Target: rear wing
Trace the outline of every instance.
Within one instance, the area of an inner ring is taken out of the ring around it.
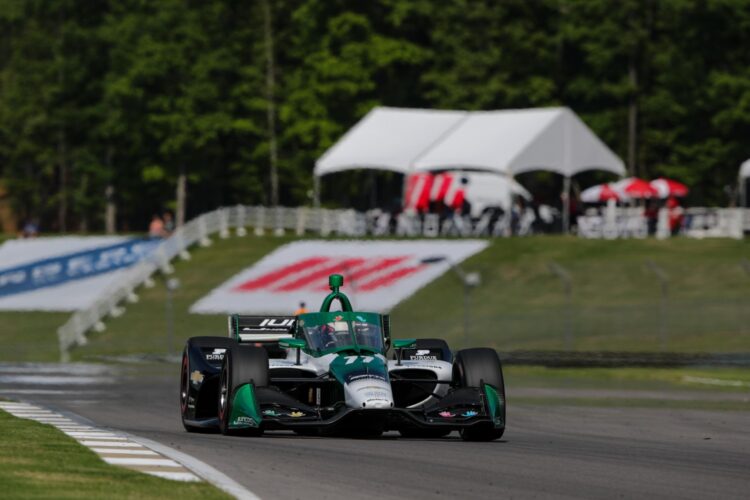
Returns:
[[[291,338],[296,327],[296,316],[247,316],[235,314],[228,317],[228,336],[240,342],[254,342],[258,343],[277,342],[282,339]]]

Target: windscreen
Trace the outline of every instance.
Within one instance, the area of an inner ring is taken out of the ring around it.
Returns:
[[[328,312],[300,315],[298,324],[304,333],[309,347],[311,351],[321,353],[329,352],[348,347],[353,348],[366,348],[378,352],[382,352],[384,348],[379,314],[374,313]]]

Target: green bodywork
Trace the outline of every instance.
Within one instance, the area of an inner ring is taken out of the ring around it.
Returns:
[[[503,416],[504,414],[503,410],[506,403],[494,387],[485,383],[483,387],[487,403],[489,415],[493,422],[495,428],[503,428],[505,424]]]
[[[331,305],[334,300],[339,300],[343,312],[350,312],[353,310],[350,302],[347,296],[338,290],[343,286],[344,281],[343,276],[336,274],[329,276],[329,286],[332,292],[326,297],[321,305],[320,312],[329,312]]]
[[[389,380],[386,362],[382,357],[365,355],[361,356],[346,356],[340,355],[329,364],[329,372],[343,385],[351,383],[354,376],[361,374],[366,373],[368,377],[374,377],[386,382]]]
[[[229,420],[229,427],[237,429],[242,428],[256,428],[260,426],[262,419],[253,384],[249,383],[239,387],[235,393],[231,407],[231,414]]]

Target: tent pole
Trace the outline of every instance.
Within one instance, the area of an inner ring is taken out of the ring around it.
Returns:
[[[313,181],[313,207],[317,209],[320,208],[320,177],[314,174]]]
[[[568,234],[570,229],[570,199],[571,181],[571,177],[566,175],[563,179],[563,190],[562,194],[563,202],[563,211],[562,218],[563,230],[563,234]]]

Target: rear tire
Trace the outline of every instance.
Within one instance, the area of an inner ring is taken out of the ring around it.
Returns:
[[[231,416],[233,396],[238,388],[247,383],[252,383],[256,387],[267,387],[269,378],[268,369],[268,355],[265,349],[253,346],[236,345],[226,351],[221,372],[218,403],[219,428],[223,435],[237,434],[259,436],[263,434],[263,428],[237,429],[229,429],[229,421]]]
[[[455,358],[453,379],[458,387],[472,387],[481,388],[483,382],[494,387],[505,403],[505,390],[501,364],[498,354],[494,349],[486,348],[473,348],[459,351]],[[497,429],[489,424],[462,429],[459,434],[465,441],[489,441],[501,438],[505,429]],[[502,419],[505,423],[506,412],[503,404],[502,413]]]

